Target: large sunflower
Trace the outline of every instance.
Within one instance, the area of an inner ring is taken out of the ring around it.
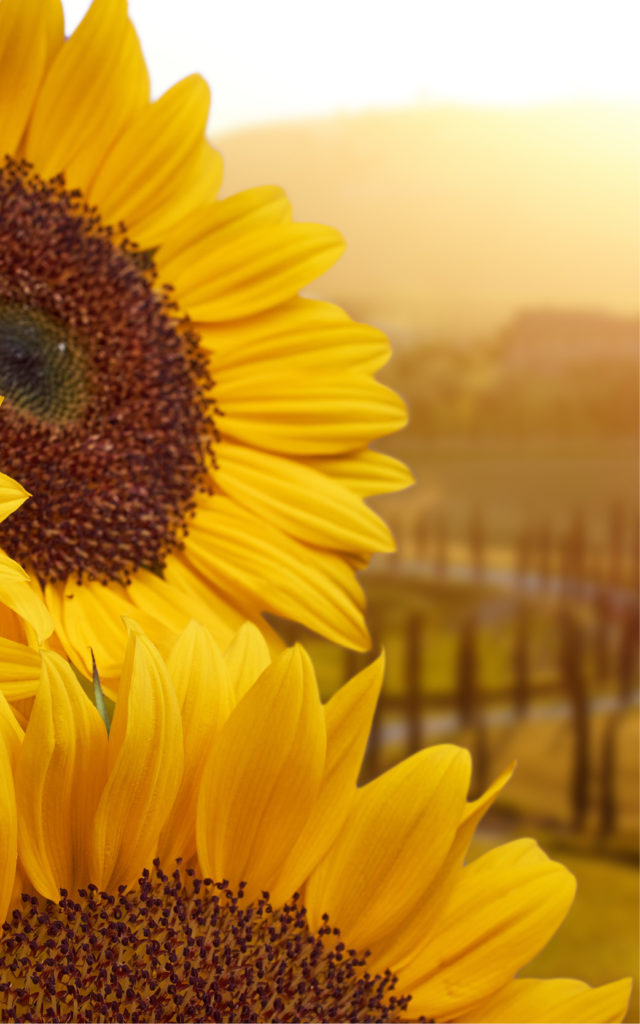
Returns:
[[[294,618],[339,643],[363,649],[368,644],[361,591],[353,574],[374,553],[394,546],[386,525],[364,504],[364,497],[405,486],[410,476],[398,462],[366,448],[371,440],[404,425],[402,401],[372,378],[389,354],[381,332],[355,322],[333,305],[298,297],[299,290],[332,264],[344,248],[339,234],[326,227],[292,222],[289,204],[279,187],[262,187],[216,202],[222,162],[204,136],[209,110],[209,88],[198,75],[188,78],[151,103],[145,63],[124,0],[95,0],[76,32],[65,40],[60,0],[2,0],[0,7],[0,392],[6,396],[0,433],[0,467],[22,483],[33,497],[0,531],[3,550],[27,567],[53,618],[58,645],[87,673],[92,647],[104,678],[118,678],[123,615],[133,614],[162,646],[194,616],[225,642],[246,618],[269,634],[262,612]],[[16,622],[4,616],[4,635],[20,635]]]
[[[508,777],[508,771],[479,800],[466,801],[470,769],[468,752],[450,745],[424,750],[360,789],[356,782],[382,677],[380,659],[349,682],[324,706],[320,703],[312,665],[299,645],[270,658],[265,640],[253,624],[243,626],[223,655],[205,628],[191,624],[175,643],[166,664],[148,639],[132,626],[110,734],[64,659],[44,651],[40,685],[24,732],[0,694],[0,920],[8,913],[0,946],[0,1006],[3,1020],[275,1020],[279,1021],[400,1020],[547,1022],[621,1021],[630,987],[625,980],[596,989],[571,980],[514,980],[514,975],[551,937],[573,901],[574,879],[562,865],[550,861],[532,840],[510,842],[465,865],[465,853],[476,825]]]

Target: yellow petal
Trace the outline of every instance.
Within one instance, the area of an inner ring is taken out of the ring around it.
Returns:
[[[24,738],[24,732],[18,723],[13,709],[9,704],[5,696],[0,693],[0,736],[4,747],[8,753],[11,766],[14,767]]]
[[[38,642],[42,643],[53,631],[54,623],[52,617],[41,596],[39,588],[36,582],[31,580],[21,567],[4,553],[0,551],[0,601],[22,618],[35,632]]]
[[[123,616],[132,614],[132,607],[127,597],[126,589],[117,583],[104,584],[93,582],[78,583],[70,576],[65,583],[48,583],[45,587],[45,600],[53,619],[56,632],[73,662],[90,678],[92,669],[91,654],[93,649],[101,680],[118,677],[126,638],[126,633],[122,623]],[[96,629],[96,622],[101,625]]]
[[[184,741],[184,771],[181,787],[173,808],[160,836],[159,855],[164,865],[171,865],[179,856],[188,861],[195,852],[195,822],[198,791],[203,768],[210,749],[236,701],[224,658],[208,630],[193,621],[180,635],[167,660],[167,667],[176,690],[182,717]]]
[[[0,637],[0,691],[10,702],[34,695],[39,685],[41,669],[41,659],[40,652],[24,644]]]
[[[248,900],[278,883],[285,857],[304,826],[320,787],[325,760],[326,738],[324,719],[312,666],[303,649],[297,646],[280,654],[235,708],[223,729],[206,765],[201,786],[196,830],[199,863],[204,874],[216,879],[227,879],[233,889],[242,881],[248,882],[246,893]]]
[[[173,281],[177,273],[187,268],[191,260],[204,258],[209,255],[215,242],[216,247],[231,244],[237,238],[242,238],[261,227],[286,223],[291,220],[291,207],[282,189],[274,186],[260,186],[237,194],[203,208],[195,210],[165,235],[157,255],[157,263],[163,279]]]
[[[400,461],[383,453],[364,448],[358,451],[335,457],[312,457],[304,460],[307,465],[338,480],[360,497],[364,497],[398,491],[411,485],[414,479],[409,469]]]
[[[134,113],[148,102],[148,76],[135,31],[128,20],[125,0],[94,0],[86,15],[70,39],[65,42],[53,62],[38,95],[26,138],[25,155],[44,179],[64,171],[68,185],[87,189],[105,154]]]
[[[307,457],[343,454],[361,448],[373,439],[399,430],[406,424],[407,414],[404,404],[397,394],[370,377],[350,372],[320,376],[295,370],[284,376],[276,371],[267,373],[251,367],[242,381],[223,378],[217,382],[215,391],[217,403],[223,414],[218,423],[222,436],[249,445],[278,453]]]
[[[16,154],[42,80],[53,57],[63,42],[63,15],[59,0],[41,0],[37,3],[24,0],[4,0],[0,6],[0,151],[4,154]]]
[[[632,985],[631,979],[624,979],[601,987],[593,988],[580,981],[565,979],[538,980],[534,979],[518,979],[509,983],[497,993],[470,1009],[460,1020],[468,1023],[499,1024],[517,1021],[521,1024],[606,1024],[624,1021]]]
[[[331,923],[338,926],[349,948],[366,949],[394,934],[415,911],[449,851],[461,819],[470,775],[470,759],[466,750],[452,746],[442,745],[427,749],[402,762],[360,790],[338,842],[311,876],[306,889],[305,901],[313,927],[318,927],[323,913],[329,913]]]
[[[276,365],[285,373],[293,368],[309,372],[335,372],[337,367],[372,374],[388,361],[390,353],[389,339],[380,331],[367,325],[354,322],[338,307],[328,303],[296,297],[286,303],[252,317],[222,324],[202,324],[198,331],[203,346],[211,352],[212,372],[216,381],[223,373],[226,378],[246,376],[247,367]]]
[[[319,225],[286,223],[246,232],[224,244],[208,245],[206,252],[199,254],[195,247],[186,249],[172,267],[170,278],[175,288],[178,302],[194,321],[229,321],[271,308],[291,298],[303,287],[328,269],[342,253],[344,246],[341,236],[333,229]]]
[[[297,539],[316,546],[345,551],[392,551],[395,547],[392,535],[382,520],[345,487],[328,477],[294,461],[244,446],[222,442],[216,448],[217,467],[214,481],[219,489],[250,511],[259,506],[261,516]]]
[[[180,592],[179,596],[171,596],[174,603],[183,601],[182,593],[187,595],[188,606],[194,619],[207,626],[222,649],[228,646],[246,621],[251,621],[256,625],[273,653],[277,653],[283,649],[283,643],[275,632],[253,606],[239,604],[237,593],[230,594],[216,589],[210,579],[205,579],[196,568],[188,562],[184,552],[179,552],[168,557],[164,572],[165,581]],[[198,599],[197,609],[193,602],[194,598]]]
[[[201,210],[215,199],[221,184],[223,173],[222,157],[204,137],[190,158],[171,181],[170,186],[162,193],[160,205],[151,209],[144,215],[136,217],[135,225],[131,231],[132,238],[144,249],[156,249],[161,246],[168,233],[178,224],[182,225],[194,210]]]
[[[13,771],[10,752],[5,741],[4,736],[0,735],[0,921],[5,921],[12,898],[17,864],[17,811]]]
[[[463,869],[433,930],[433,940],[408,967],[398,969],[399,990],[412,992],[411,1012],[419,1015],[427,1012],[437,1018],[451,1019],[501,987],[547,943],[568,911],[575,892],[575,879],[563,866],[548,859],[533,840],[522,839],[496,848]]]
[[[392,962],[398,970],[407,967],[411,971],[411,965],[419,962],[422,950],[433,941],[437,941],[437,932],[441,913],[455,882],[460,876],[464,859],[474,832],[479,822],[512,775],[513,766],[509,766],[478,799],[465,804],[456,833],[447,855],[412,915],[396,933],[372,951],[369,966],[382,971]]]
[[[356,792],[356,784],[384,674],[384,656],[380,657],[337,691],[324,709],[327,734],[327,755],[321,787],[308,819],[282,866],[281,882],[271,893],[272,903],[279,905],[286,901],[294,891],[298,890],[338,836],[353,804]]]
[[[208,86],[200,76],[193,75],[178,83],[155,102],[140,110],[117,140],[100,167],[89,194],[90,201],[98,206],[106,223],[126,222],[128,229],[160,205],[167,190],[172,191],[176,175],[183,174],[185,166],[199,151],[199,144],[205,132],[210,99]]]
[[[224,657],[228,675],[234,694],[234,703],[237,703],[254,684],[262,673],[271,663],[271,655],[268,647],[259,629],[251,623],[245,623],[238,631],[233,640],[224,653]]]
[[[23,504],[30,495],[19,483],[3,473],[0,473],[0,522],[4,520]]]
[[[48,899],[58,900],[60,888],[74,889],[90,880],[88,860],[90,827],[101,788],[105,779],[107,741],[104,723],[82,690],[69,665],[57,654],[43,651],[41,683],[37,693],[16,766],[19,848],[21,861],[34,887]]]
[[[164,663],[149,640],[131,624],[119,693],[109,738],[108,762],[109,774],[96,814],[93,835],[92,878],[101,889],[113,888],[120,884],[130,884],[138,878],[141,870],[151,864],[156,854],[160,832],[171,810],[182,780],[183,766],[183,735],[178,700]]]
[[[239,594],[241,599],[253,601],[255,608],[295,619],[339,643],[364,649],[370,644],[363,617],[364,596],[347,563],[335,554],[304,546],[255,515],[241,508],[224,496],[216,494],[213,498],[201,497],[199,512],[191,524],[187,552],[190,561],[205,567],[219,587]]]

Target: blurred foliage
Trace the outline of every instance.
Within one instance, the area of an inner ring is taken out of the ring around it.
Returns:
[[[417,340],[398,348],[383,378],[404,395],[410,410],[409,433],[413,435],[479,437],[506,433],[522,437],[539,437],[548,435],[605,437],[636,434],[639,414],[637,325],[634,321],[583,314],[538,313],[522,315],[494,339],[459,342]]]

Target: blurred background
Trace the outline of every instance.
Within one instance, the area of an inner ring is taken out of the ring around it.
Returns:
[[[295,217],[339,227],[348,244],[346,255],[310,292],[387,331],[395,353],[380,378],[404,395],[410,410],[409,428],[379,446],[409,463],[417,480],[412,490],[376,502],[398,536],[398,554],[377,559],[363,576],[374,642],[388,651],[388,672],[364,773],[368,778],[426,743],[456,741],[473,751],[475,794],[516,757],[517,773],[486,820],[474,853],[500,839],[529,833],[572,868],[580,881],[576,905],[560,933],[527,973],[582,977],[595,985],[635,971],[638,959],[638,202],[640,83],[635,69],[640,10],[624,1],[598,5],[498,0],[394,3],[326,0],[321,4],[185,1],[169,12],[149,0],[130,0],[130,11],[142,38],[156,94],[187,73],[199,69],[213,86],[212,137],[226,160],[223,195],[260,184],[281,184],[292,200]],[[368,659],[290,629],[310,647],[324,694],[329,694]],[[69,28],[87,6],[66,3]],[[627,1020],[638,1021],[637,985]]]

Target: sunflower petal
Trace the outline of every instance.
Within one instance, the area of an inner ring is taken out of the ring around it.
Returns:
[[[64,171],[68,185],[87,189],[105,154],[132,115],[148,102],[149,86],[148,76],[136,34],[127,17],[126,0],[94,0],[80,25],[59,51],[51,66],[36,100],[26,139],[25,156],[36,166],[41,177],[47,178]]]
[[[167,667],[175,687],[182,716],[184,743],[184,772],[178,796],[161,833],[158,852],[163,864],[171,864],[180,856],[187,862],[195,852],[195,823],[198,792],[203,768],[210,748],[227,718],[235,701],[235,696],[225,661],[208,630],[193,621],[180,635],[167,660]]]
[[[0,738],[0,921],[6,919],[13,892],[17,861],[17,844],[18,840],[17,811],[12,761],[9,749],[2,734]]]
[[[300,887],[339,835],[355,798],[357,780],[382,682],[384,670],[384,656],[380,656],[338,691],[324,709],[327,734],[327,753],[322,785],[307,821],[283,864],[280,885],[271,891],[271,898],[275,905],[283,903]]]
[[[271,656],[265,640],[260,631],[252,624],[247,622],[239,629],[231,643],[224,652],[224,657],[229,678],[234,691],[234,704],[238,702],[248,691],[271,663]]]
[[[260,186],[239,193],[194,211],[181,223],[165,234],[157,256],[159,268],[165,280],[173,280],[176,271],[188,269],[191,259],[201,259],[211,252],[213,238],[217,246],[232,244],[234,240],[265,226],[288,223],[291,219],[291,206],[282,189],[275,186]]]
[[[224,373],[225,378],[244,377],[248,367],[277,366],[286,374],[293,368],[308,372],[335,372],[338,367],[372,374],[388,361],[390,353],[389,339],[382,332],[365,324],[355,322],[337,306],[328,303],[296,297],[286,303],[252,317],[218,325],[209,323],[200,325],[199,332],[202,344],[211,354],[212,372],[216,378]]]
[[[455,836],[446,857],[423,896],[421,903],[399,931],[373,950],[369,966],[383,970],[390,962],[400,969],[419,960],[421,950],[433,941],[433,934],[456,879],[461,874],[463,862],[476,827],[499,793],[509,780],[513,772],[513,766],[509,766],[479,798],[465,804]]]
[[[184,175],[187,163],[199,152],[199,146],[205,131],[209,110],[210,96],[208,86],[199,75],[192,75],[176,84],[155,102],[139,112],[122,133],[100,166],[89,194],[89,200],[99,206],[104,221],[112,223],[125,221],[129,229],[164,202],[167,191],[173,192],[175,175]]]
[[[3,473],[0,473],[0,523],[21,506],[31,495],[19,483]]]
[[[336,457],[312,457],[304,460],[305,464],[338,480],[360,497],[366,497],[398,491],[414,483],[414,479],[410,471],[402,462],[384,453],[364,448],[360,450]]]
[[[223,495],[215,495],[205,512],[205,499],[202,499],[201,511],[190,528],[188,558],[208,570],[218,585],[255,602],[255,615],[264,609],[278,615],[294,618],[331,639],[355,647],[366,648],[370,642],[362,618],[364,596],[348,565],[337,555],[303,546],[268,523],[236,505]]]
[[[320,788],[326,753],[326,732],[313,669],[303,649],[297,646],[280,654],[235,708],[223,729],[205,767],[201,787],[196,828],[198,857],[203,873],[217,879],[226,878],[234,889],[243,881],[247,881],[246,897],[250,899],[279,882],[285,857],[304,826]]]
[[[188,563],[180,552],[168,558],[164,571],[164,578],[167,583],[188,595],[188,605],[193,618],[209,628],[221,649],[226,648],[233,640],[239,630],[248,621],[255,624],[265,639],[270,650],[275,654],[283,649],[283,642],[254,607],[240,605],[238,601],[239,594],[225,594],[215,588],[210,580],[204,579],[197,568]],[[193,597],[198,599],[197,609],[193,602]]]
[[[400,988],[412,993],[412,1014],[427,1012],[437,1018],[450,1019],[464,1014],[467,1009],[502,986],[547,943],[568,911],[575,892],[575,879],[563,866],[548,859],[533,840],[522,839],[496,848],[465,867],[452,889],[450,896],[434,929],[433,939],[407,967],[398,970]]]
[[[632,985],[631,979],[624,979],[601,987],[593,988],[580,981],[565,979],[518,979],[508,983],[502,990],[465,1012],[464,1018],[459,1018],[461,1023],[506,1024],[517,1020],[521,1024],[591,1024],[607,1024],[624,1021]]]
[[[183,224],[193,211],[209,205],[215,198],[221,185],[223,174],[222,158],[206,138],[202,138],[191,158],[172,180],[170,187],[161,195],[161,205],[149,210],[145,215],[137,216],[132,235],[142,249],[159,249],[170,231],[178,224]]]
[[[38,3],[30,3],[23,0],[3,0],[0,9],[0,149],[2,153],[16,153],[23,135],[43,78],[53,57],[63,42],[63,13],[59,0],[42,0]]]
[[[102,890],[133,882],[144,867],[151,864],[156,854],[160,832],[172,807],[181,783],[183,770],[183,737],[178,699],[166,668],[150,641],[131,624],[119,695],[109,738],[108,761],[109,774],[95,816],[92,847],[92,879]]]
[[[307,885],[305,899],[312,926],[318,926],[324,912],[329,912],[331,922],[340,927],[342,937],[349,947],[367,949],[393,935],[415,911],[450,849],[463,812],[470,773],[470,757],[462,748],[443,745],[422,751],[396,766],[360,790],[339,840],[312,875]]]
[[[293,297],[299,290],[325,271],[335,262],[344,250],[344,244],[338,232],[323,225],[286,223],[246,232],[225,244],[208,245],[205,252],[199,254],[189,247],[172,266],[172,280],[179,303],[194,321],[226,321],[250,315],[275,306]]]
[[[215,476],[217,487],[248,510],[259,507],[264,518],[302,542],[335,550],[392,551],[395,547],[392,535],[384,522],[345,487],[329,477],[295,461],[240,445],[220,443],[216,451],[217,466]]]
[[[19,564],[8,557],[4,552],[0,551],[0,602],[4,604],[24,620],[26,625],[32,628],[40,644],[53,632],[54,621],[40,593],[37,583],[32,582]]]
[[[395,393],[369,376],[353,373],[320,376],[293,370],[286,377],[277,372],[262,373],[248,369],[243,380],[219,379],[216,385],[216,400],[223,413],[219,426],[222,436],[259,448],[286,455],[307,456],[340,455],[360,448],[372,439],[400,430],[406,423],[407,415],[404,403]]]
[[[40,652],[22,643],[0,637],[0,693],[7,699],[11,701],[19,700],[34,695],[39,685],[41,670],[41,657]]]
[[[87,837],[106,770],[106,731],[100,717],[80,687],[70,666],[57,654],[43,651],[41,680],[17,761],[15,778],[18,809],[19,848],[21,861],[34,887],[48,899],[58,900],[60,888],[74,889],[90,880]]]
[[[4,695],[0,692],[0,734],[4,747],[8,752],[10,764],[14,767],[24,738],[24,732],[18,723],[13,709]]]

